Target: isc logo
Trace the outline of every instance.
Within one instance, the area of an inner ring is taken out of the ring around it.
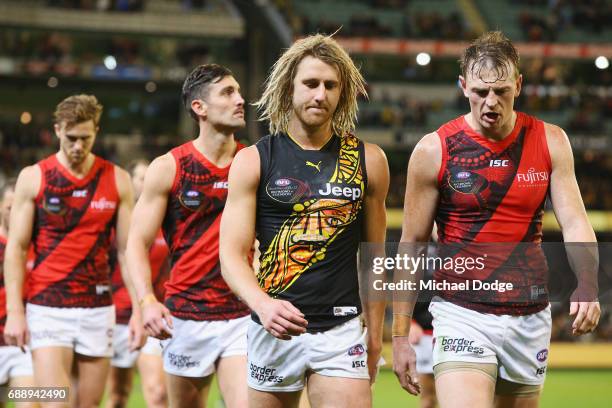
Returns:
[[[358,361],[353,361],[352,364],[352,368],[366,367],[365,362],[364,360],[360,360]]]
[[[509,160],[508,160],[495,159],[490,161],[490,167],[508,167],[509,165]]]
[[[217,181],[219,182],[214,182],[213,187],[215,189],[228,189],[228,182],[226,181]]]

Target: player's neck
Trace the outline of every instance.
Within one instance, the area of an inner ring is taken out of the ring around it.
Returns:
[[[329,122],[324,125],[317,127],[307,127],[299,120],[293,119],[289,121],[288,131],[289,135],[303,150],[319,150],[327,143],[332,136],[331,126],[331,122]]]
[[[479,122],[475,120],[473,115],[470,113],[466,115],[466,121],[472,129],[486,138],[491,140],[497,142],[501,141],[511,134],[514,129],[517,119],[517,115],[515,111],[513,111],[511,117],[511,118],[508,122],[498,129],[487,129],[481,126]]]
[[[218,167],[223,168],[230,164],[236,152],[236,142],[233,133],[228,134],[224,133],[208,131],[205,129],[201,129],[198,138],[195,139],[193,143],[195,148],[206,157],[206,159]]]
[[[0,225],[0,237],[4,237],[6,239],[8,236],[8,226],[3,223],[1,224]]]
[[[84,178],[88,174],[92,167],[95,159],[95,156],[91,153],[81,162],[77,164],[70,162],[64,153],[60,150],[56,156],[60,164],[66,168],[70,174],[77,178]]]

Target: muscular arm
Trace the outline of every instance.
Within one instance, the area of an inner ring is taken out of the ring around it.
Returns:
[[[129,274],[126,257],[126,249],[130,222],[134,199],[131,181],[128,173],[116,165],[115,170],[115,178],[120,201],[117,212],[116,231],[115,237],[117,250],[117,255],[122,278],[125,286],[128,291],[132,305],[132,315],[129,326],[130,326],[129,345],[131,351],[141,348],[144,344],[146,337],[143,333],[139,306],[135,290]]]
[[[133,207],[133,193],[128,173],[119,167],[115,167],[115,178],[120,200],[117,212],[116,233],[116,243],[118,260],[123,280],[129,294],[132,303],[137,304],[138,300],[135,294],[134,288],[128,273],[126,258],[126,248],[131,214]]]
[[[25,313],[23,301],[23,287],[25,275],[25,267],[28,249],[30,245],[35,214],[35,199],[41,184],[41,172],[39,167],[35,165],[24,168],[21,172],[16,183],[14,201],[11,209],[9,233],[4,262],[5,285],[7,300],[7,320],[5,330],[5,337],[7,344],[20,346],[24,346],[28,341],[28,337],[25,319]]]
[[[383,246],[385,241],[386,227],[386,211],[385,202],[389,185],[389,170],[386,156],[380,147],[372,144],[365,144],[366,167],[368,176],[367,190],[364,199],[364,238],[365,242],[377,243]],[[385,301],[366,301],[364,308],[364,316],[368,332],[368,365],[371,382],[375,379],[378,363],[382,349],[382,337],[385,307]]]
[[[220,230],[220,257],[223,277],[230,287],[252,310],[256,310],[258,304],[268,297],[259,287],[252,267],[248,260],[248,256],[255,238],[256,193],[259,181],[259,155],[255,147],[250,147],[239,152],[234,159],[231,166],[228,180],[229,184],[228,196],[222,216]]]
[[[240,151],[233,160],[229,175],[229,192],[221,220],[220,235],[220,258],[223,277],[229,286],[259,317],[265,329],[278,338],[287,339],[293,334],[299,334],[305,331],[306,322],[301,312],[288,302],[271,299],[258,285],[249,257],[255,237],[256,196],[260,175],[260,164],[259,153],[254,145]]]
[[[562,231],[564,242],[596,243],[596,239],[594,231],[588,220],[586,212],[575,176],[573,156],[570,143],[566,134],[562,129],[553,125],[545,124],[546,136],[551,159],[552,171],[550,181],[550,194],[554,212]],[[577,314],[573,326],[573,335],[580,335],[593,330],[599,321],[600,311],[599,303],[594,301],[597,296],[597,283],[598,253],[596,244],[566,246],[569,261],[578,279],[578,289],[573,293],[570,311],[571,315]]]
[[[437,178],[441,163],[441,146],[437,133],[430,133],[420,140],[413,152],[408,165],[407,180],[404,204],[404,213],[401,243],[410,244],[429,241],[431,235],[436,210],[439,198],[438,182]],[[409,334],[413,309],[418,293],[414,293],[412,297],[393,302],[393,342],[394,370],[403,388],[415,395],[420,391],[417,380],[416,365],[416,357],[409,341]]]
[[[437,133],[432,133],[425,136],[416,146],[412,154],[408,165],[406,191],[405,192],[401,243],[410,244],[420,242],[428,242],[431,236],[439,195],[437,176],[441,165],[441,147]],[[394,302],[394,335],[407,336],[409,331],[413,307],[416,300],[416,295],[411,302]]]
[[[171,327],[171,321],[168,310],[157,301],[154,294],[151,279],[151,268],[149,258],[149,250],[162,224],[168,201],[168,195],[172,187],[176,170],[176,166],[173,158],[169,153],[154,160],[146,171],[143,191],[133,211],[127,245],[127,266],[134,288],[137,301],[133,306],[142,305],[143,322],[150,335],[161,338],[167,338],[170,334],[165,328],[162,319],[166,319],[167,324]]]
[[[596,242],[596,238],[592,227],[589,222],[574,172],[574,161],[571,147],[568,137],[562,129],[554,125],[546,124],[546,135],[551,159],[552,169],[550,184],[551,199],[555,215],[561,227],[563,236],[565,242]]]

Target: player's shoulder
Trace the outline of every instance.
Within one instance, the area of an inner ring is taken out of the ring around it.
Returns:
[[[36,164],[30,165],[25,167],[19,172],[18,179],[22,179],[25,181],[33,177],[40,177],[42,171],[40,166],[37,162]]]
[[[17,179],[15,190],[17,192],[33,198],[37,196],[42,182],[42,170],[39,163],[24,167],[20,172]]]
[[[113,167],[115,176],[115,180],[117,187],[118,192],[122,197],[126,191],[131,187],[131,182],[129,173],[124,169],[117,164],[113,164]]]
[[[409,173],[417,174],[419,177],[423,177],[427,179],[437,179],[442,163],[442,148],[440,138],[437,132],[434,132],[424,135],[415,146],[411,155],[409,162]]]
[[[117,178],[125,179],[129,180],[129,174],[127,170],[126,170],[122,167],[116,164],[112,164],[115,174]]]
[[[441,151],[441,143],[439,135],[437,131],[434,131],[423,136],[415,146],[413,153],[421,156],[433,158],[439,158]]]
[[[383,149],[379,145],[372,143],[364,142],[364,148],[366,160],[368,163],[381,164],[387,164],[387,158],[385,153]]]
[[[233,169],[237,167],[244,168],[248,168],[255,169],[259,172],[260,159],[260,155],[256,144],[246,147],[245,147],[238,151],[232,161],[231,168]]]
[[[377,191],[386,196],[389,184],[389,168],[387,158],[382,148],[374,143],[364,142],[365,160],[367,172],[367,178],[368,194],[376,194]]]
[[[543,122],[545,132],[547,140],[550,142],[565,143],[565,142],[569,143],[568,137],[566,133],[560,126],[546,122]]]
[[[145,187],[153,185],[163,190],[170,189],[174,182],[177,166],[176,161],[171,151],[155,158],[149,165],[146,171],[145,178]]]
[[[544,122],[546,142],[553,167],[557,163],[565,161],[572,157],[572,148],[568,137],[565,131],[560,127],[556,125]]]
[[[255,144],[250,146],[246,147],[237,152],[231,164],[230,173],[230,185],[238,180],[240,183],[244,183],[246,185],[256,185],[259,181],[261,171],[260,168],[260,157],[258,149]]]
[[[157,172],[170,171],[174,173],[176,166],[176,161],[173,154],[172,150],[168,152],[153,159],[153,160],[148,167],[147,172]]]

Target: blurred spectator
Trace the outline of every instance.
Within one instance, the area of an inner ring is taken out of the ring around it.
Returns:
[[[353,15],[350,20],[349,25],[349,32],[351,36],[362,37],[379,37],[390,36],[392,32],[390,28],[379,23],[378,19],[367,14],[361,15]]]
[[[609,1],[603,0],[523,0],[518,2],[529,7],[524,9],[519,16],[519,23],[523,30],[524,36],[528,41],[555,41],[560,33],[570,27],[586,32],[599,35],[609,22],[612,15],[612,6]],[[534,12],[533,7],[541,9]]]
[[[205,9],[207,5],[207,1],[205,0],[183,0],[182,2],[184,10],[201,10]]]
[[[74,9],[88,10],[109,11],[109,10],[116,11],[123,11],[127,12],[142,11],[144,6],[144,0],[48,0],[47,5],[51,7],[67,8]]]
[[[420,38],[457,39],[469,40],[473,38],[474,34],[466,29],[467,25],[465,20],[461,13],[455,12],[443,15],[438,12],[412,12],[407,9],[409,1],[403,0],[363,0],[358,2],[369,5],[370,9],[366,11],[359,10],[356,14],[348,16],[348,25],[338,21],[332,21],[328,15],[318,15],[316,21],[311,20],[296,7],[297,1],[285,0],[275,0],[274,3],[296,34],[325,33],[330,34],[335,32],[342,26],[341,36],[370,37],[391,37],[396,36]],[[395,10],[402,15],[397,27],[390,26],[383,14],[377,14],[378,10],[382,11]]]

